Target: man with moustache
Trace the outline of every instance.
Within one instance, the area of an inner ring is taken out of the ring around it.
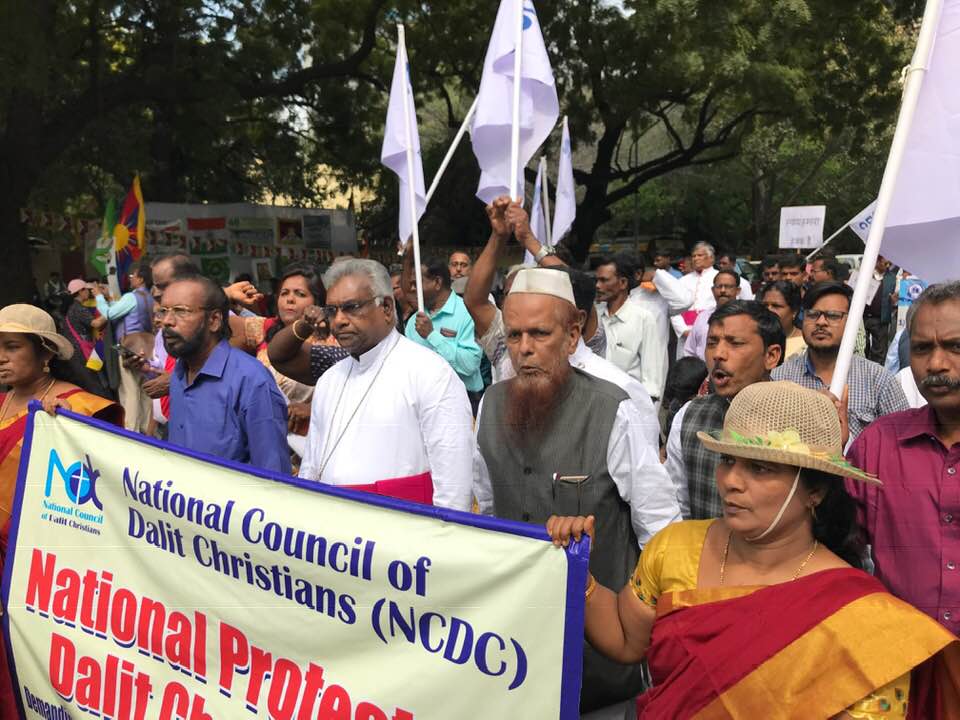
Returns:
[[[714,276],[712,291],[718,308],[738,299],[743,290],[740,275],[731,269],[722,269]],[[698,316],[691,329],[683,348],[683,356],[704,359],[706,346],[709,321],[713,311],[705,311]],[[741,299],[748,300],[753,300],[753,295]]]
[[[387,269],[371,259],[352,259],[334,264],[323,277],[327,305],[307,308],[299,323],[301,336],[308,334],[321,316],[326,316],[335,339],[349,355],[329,368],[316,383],[305,452],[299,473],[301,478],[459,510],[470,511],[473,454],[472,413],[464,384],[447,361],[436,352],[399,334],[396,329],[394,297]],[[309,370],[278,354],[273,339],[267,351],[277,370],[301,382],[310,381]]]
[[[156,311],[167,352],[177,360],[170,378],[170,413],[168,425],[168,442],[196,451],[288,475],[291,468],[287,439],[287,402],[269,372],[257,359],[230,345],[229,303],[224,292],[215,282],[201,275],[181,276],[166,287]]]
[[[774,380],[789,380],[813,390],[827,390],[831,384],[853,292],[852,288],[842,283],[817,283],[803,296],[802,306],[804,313],[802,330],[807,349],[793,356],[771,374]],[[849,419],[849,438],[854,441],[865,427],[879,417],[908,409],[909,405],[899,383],[893,375],[880,365],[854,354],[847,380],[847,415]]]
[[[860,523],[872,550],[876,576],[896,595],[934,618],[955,634],[960,632],[960,495],[957,484],[960,477],[960,282],[955,281],[931,286],[914,302],[908,328],[910,339],[910,369],[927,406],[882,416],[862,432],[848,452],[848,459],[858,467],[877,475],[883,484],[873,488],[859,488],[848,480],[846,488],[857,504]]]
[[[642,383],[654,402],[658,401],[663,392],[669,363],[667,346],[661,333],[658,319],[647,306],[636,302],[629,302],[629,294],[635,283],[636,268],[631,258],[623,253],[601,259],[596,271],[596,289],[597,299],[601,304],[598,311],[607,339],[605,358],[636,380]]]
[[[722,429],[725,414],[731,400],[744,388],[754,383],[769,380],[771,371],[781,362],[785,345],[785,336],[778,317],[759,302],[735,300],[714,311],[709,321],[705,358],[714,392],[694,399],[683,405],[674,417],[667,443],[666,469],[676,487],[683,518],[700,520],[721,517],[723,510],[715,479],[720,455],[703,447],[696,436],[698,432],[714,432]]]
[[[654,448],[641,432],[643,420],[623,389],[571,366],[569,358],[579,346],[581,321],[568,274],[549,269],[524,269],[517,273],[503,310],[508,350],[517,376],[488,388],[478,418],[474,489],[481,512],[537,525],[554,515],[594,515],[603,551],[591,553],[590,566],[594,575],[620,587],[627,583],[642,546],[661,528],[680,518],[676,492],[659,461]],[[585,652],[581,704],[582,718],[625,718],[631,701],[642,688],[640,668],[621,666],[605,660],[587,645]]]

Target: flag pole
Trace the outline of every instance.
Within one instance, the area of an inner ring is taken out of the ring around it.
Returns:
[[[545,155],[541,157],[542,181],[541,186],[543,210],[544,214],[546,238],[546,245],[553,247],[552,234],[548,184],[549,184],[547,171],[548,163]]]
[[[879,253],[890,208],[911,127],[918,103],[921,87],[926,74],[944,0],[927,0],[918,40],[911,64],[906,70],[904,91],[895,133],[881,184],[874,216],[867,239],[847,320],[829,391],[836,397],[840,399],[849,372],[858,331],[865,307],[867,294]]]
[[[523,8],[523,0],[514,0],[516,9],[516,32],[514,52],[513,100],[512,113],[511,154],[510,194],[513,199],[522,203],[524,194],[518,183],[519,167],[520,111],[522,60]]]
[[[846,230],[857,217],[856,215],[844,224],[822,243],[822,245],[815,249],[805,257],[808,263],[814,256],[818,254],[831,242]]]
[[[409,65],[405,43],[404,25],[398,23],[398,43],[401,49],[403,63],[407,73],[407,81],[403,94],[403,108],[407,164],[407,187],[409,204],[411,216],[412,238],[414,254],[415,278],[418,307],[418,312],[424,312],[424,303],[422,283],[422,278],[417,211],[414,172],[414,157],[412,131],[410,120],[410,107],[408,90],[412,93]]]
[[[478,105],[478,98],[476,98],[467,113],[447,153],[435,175],[430,187],[427,192],[425,197],[426,205],[428,205],[434,193],[437,188],[444,173],[452,159],[463,137],[469,128]]]

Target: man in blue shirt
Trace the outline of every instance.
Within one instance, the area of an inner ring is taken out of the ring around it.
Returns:
[[[423,261],[421,271],[421,279],[426,312],[417,313],[408,319],[405,331],[406,337],[437,352],[446,360],[464,383],[468,393],[478,393],[484,389],[480,369],[482,351],[476,340],[474,322],[462,299],[452,291],[450,271],[447,262],[438,259]],[[412,302],[416,305],[412,242],[407,245],[404,261],[402,284]]]
[[[272,376],[258,360],[230,346],[229,303],[222,289],[211,280],[200,275],[179,277],[166,288],[157,309],[166,351],[178,360],[170,379],[169,443],[285,474],[291,474],[290,458],[286,440],[287,422],[286,403]]]
[[[134,266],[129,277],[131,290],[112,302],[108,302],[99,287],[95,286],[94,291],[97,308],[101,315],[110,321],[113,333],[113,341],[121,344],[126,336],[141,332],[153,333],[152,319],[153,301],[150,290],[151,284],[151,273],[149,264],[142,262]],[[121,363],[119,370],[120,382],[118,390],[119,400],[124,409],[124,424],[126,429],[143,434],[147,433],[151,417],[151,401],[142,386],[142,376],[139,371]]]

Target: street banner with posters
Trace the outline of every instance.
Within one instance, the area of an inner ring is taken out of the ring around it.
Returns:
[[[818,247],[823,244],[823,237],[826,206],[781,207],[779,242],[779,249],[810,249]]]
[[[192,718],[348,718],[352,720],[446,720],[450,718],[578,718],[587,553],[585,542],[562,551],[552,546],[542,528],[368,495],[277,475],[191,453],[71,413],[49,416],[34,402],[25,438],[3,581],[4,632],[23,717]]]

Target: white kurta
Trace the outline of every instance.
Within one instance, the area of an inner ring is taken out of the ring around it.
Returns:
[[[312,402],[311,421],[299,477],[337,485],[359,485],[431,472],[434,489],[434,505],[468,511],[471,507],[472,459],[474,448],[471,407],[463,384],[443,357],[393,332],[379,344],[358,359],[351,356],[331,367],[318,381]]]

